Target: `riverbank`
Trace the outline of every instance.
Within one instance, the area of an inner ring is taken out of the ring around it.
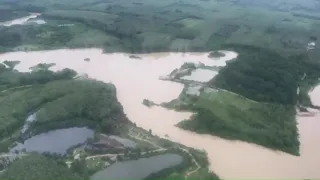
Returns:
[[[130,59],[128,54],[119,53],[107,54],[102,54],[102,50],[98,49],[83,49],[79,50],[61,50],[34,52],[20,52],[1,54],[0,61],[7,60],[19,60],[23,61],[15,67],[20,71],[30,71],[29,67],[33,66],[39,63],[56,63],[56,65],[49,68],[55,71],[68,67],[75,70],[79,73],[86,73],[92,78],[106,82],[111,82],[117,87],[117,97],[130,121],[147,130],[151,129],[154,134],[193,148],[205,150],[208,154],[210,165],[210,169],[219,175],[222,179],[239,178],[316,178],[320,176],[319,172],[315,170],[320,166],[319,162],[315,157],[319,156],[315,149],[315,145],[320,137],[317,133],[319,126],[315,120],[313,125],[306,126],[307,121],[298,118],[301,141],[301,154],[299,158],[285,153],[273,151],[256,145],[247,143],[240,141],[231,141],[209,135],[201,135],[183,130],[174,126],[179,122],[185,119],[189,119],[192,113],[186,112],[177,112],[158,107],[149,108],[140,103],[145,99],[149,99],[158,104],[164,102],[168,102],[178,97],[183,88],[182,84],[166,81],[160,81],[158,77],[169,74],[174,69],[179,67],[185,62],[191,62],[198,63],[198,61],[221,65],[225,65],[226,61],[236,57],[236,53],[232,52],[228,52],[226,56],[216,61],[207,58],[208,53],[193,54],[185,53],[168,53],[168,55],[158,58],[154,58],[150,55],[141,59]],[[85,58],[90,58],[90,62],[84,61]],[[311,92],[311,98],[315,97]]]

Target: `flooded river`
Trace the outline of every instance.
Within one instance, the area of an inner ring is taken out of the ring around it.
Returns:
[[[183,89],[183,85],[172,82],[158,80],[159,76],[167,75],[174,69],[179,67],[185,62],[201,62],[208,65],[224,66],[226,61],[234,58],[238,55],[233,52],[224,52],[227,56],[214,60],[207,58],[208,53],[166,53],[156,54],[154,58],[153,54],[141,55],[142,59],[132,59],[126,54],[117,53],[113,54],[102,54],[102,50],[96,49],[82,49],[80,50],[63,50],[32,52],[20,52],[8,53],[0,55],[0,62],[7,60],[19,60],[23,61],[15,67],[20,71],[30,71],[29,67],[33,66],[39,63],[56,63],[56,66],[51,67],[52,70],[57,70],[68,67],[73,69],[80,73],[86,73],[91,77],[106,82],[110,82],[114,83],[117,89],[117,95],[129,119],[133,122],[147,130],[152,129],[153,133],[163,137],[167,134],[171,140],[194,148],[206,150],[211,164],[210,169],[215,172],[224,179],[239,178],[290,178],[295,179],[320,178],[320,173],[319,169],[320,165],[320,145],[319,141],[320,137],[320,118],[319,114],[315,117],[298,117],[301,145],[301,157],[296,157],[285,153],[273,151],[250,143],[238,141],[231,141],[208,135],[201,135],[180,129],[174,126],[179,122],[190,117],[192,113],[185,113],[177,112],[159,107],[148,108],[142,104],[143,99],[150,99],[156,103],[167,102],[177,97]],[[311,93],[311,97],[315,104],[320,104],[320,87],[316,87]],[[90,57],[90,62],[83,60]]]

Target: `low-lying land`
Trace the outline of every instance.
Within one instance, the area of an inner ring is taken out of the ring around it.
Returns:
[[[189,110],[196,113],[190,120],[186,120],[178,124],[179,127],[201,133],[208,133],[229,139],[240,140],[258,144],[266,147],[287,152],[295,155],[299,155],[299,145],[297,123],[295,118],[296,112],[296,106],[308,106],[314,107],[311,103],[307,93],[311,87],[316,85],[320,76],[320,63],[310,60],[308,56],[303,55],[286,58],[282,56],[264,49],[248,46],[233,45],[227,48],[235,50],[240,54],[237,59],[227,62],[227,66],[221,68],[218,75],[207,83],[188,81],[183,81],[178,78],[171,78],[170,80],[185,83],[185,88],[178,98],[170,102],[161,104],[162,106],[179,110]]]
[[[94,174],[103,171],[119,162],[125,163],[131,161],[158,156],[159,155],[174,154],[182,158],[182,162],[177,165],[164,168],[157,172],[150,173],[145,179],[152,179],[156,178],[167,179],[175,178],[184,179],[220,179],[208,169],[208,161],[205,153],[153,136],[151,129],[149,132],[137,127],[128,120],[123,112],[121,104],[117,100],[115,87],[111,84],[107,84],[86,78],[80,79],[73,79],[77,75],[74,71],[67,69],[56,72],[48,70],[55,64],[39,64],[34,67],[30,68],[31,72],[22,73],[13,69],[18,62],[7,61],[1,64],[0,79],[0,108],[1,112],[0,123],[0,145],[2,154],[0,154],[0,179],[19,179],[23,180],[44,179],[92,179]],[[94,138],[89,138],[83,143],[70,147],[65,154],[53,154],[49,152],[43,152],[34,147],[36,152],[30,152],[29,148],[17,149],[7,153],[17,142],[28,143],[30,138],[45,132],[49,132],[70,127],[88,127],[94,131]],[[29,115],[35,116],[35,121],[31,122],[25,131],[20,131]],[[125,145],[129,140],[131,146]],[[108,135],[116,136],[115,138]]]

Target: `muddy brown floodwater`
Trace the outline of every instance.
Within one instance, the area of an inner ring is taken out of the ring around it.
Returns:
[[[320,178],[320,141],[320,117],[318,112],[315,117],[297,117],[301,144],[301,156],[297,157],[282,152],[270,150],[257,145],[239,141],[232,141],[209,135],[201,135],[180,129],[174,126],[179,122],[190,117],[192,113],[185,113],[177,112],[159,107],[147,108],[142,103],[143,99],[149,99],[157,103],[167,102],[178,97],[183,88],[182,84],[166,81],[162,81],[158,79],[161,76],[169,74],[173,69],[178,68],[185,62],[201,62],[208,65],[224,66],[226,61],[237,57],[237,53],[228,51],[223,52],[227,55],[219,59],[211,59],[207,58],[208,53],[168,53],[141,55],[142,59],[137,59],[129,58],[128,54],[119,53],[109,54],[102,54],[102,50],[98,49],[90,49],[68,50],[63,49],[62,50],[31,52],[20,52],[8,53],[0,55],[0,62],[7,60],[19,60],[23,61],[15,67],[20,71],[30,71],[28,68],[39,63],[56,63],[56,66],[51,67],[52,70],[59,70],[66,67],[71,68],[80,73],[86,73],[92,78],[106,82],[112,82],[117,87],[117,95],[129,119],[133,122],[147,130],[152,129],[153,133],[165,138],[166,133],[170,140],[195,148],[204,150],[208,153],[208,157],[210,162],[210,169],[219,175],[222,179],[241,178],[292,178],[297,179],[316,178]],[[320,87],[316,87],[310,94],[314,103],[320,105]],[[85,58],[90,58],[90,62],[84,61]]]

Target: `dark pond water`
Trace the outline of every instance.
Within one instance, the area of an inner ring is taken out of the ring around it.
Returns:
[[[16,150],[21,150],[25,148],[28,152],[34,151],[42,153],[45,152],[64,154],[69,148],[75,145],[83,143],[89,138],[93,138],[94,136],[94,131],[90,129],[83,127],[82,128],[74,127],[75,128],[60,129],[51,131],[37,135],[34,136],[26,140],[23,144],[19,143],[18,145],[11,149],[11,152],[14,152]]]
[[[166,168],[173,167],[178,165],[182,162],[183,158],[180,155],[168,153],[169,154],[166,154],[155,156],[148,158],[142,158],[138,160],[134,160],[122,162],[118,162],[108,167],[107,168],[96,173],[91,177],[91,180],[97,180],[108,179],[112,180],[117,179],[133,179],[137,180],[142,179],[153,173],[160,171]]]

